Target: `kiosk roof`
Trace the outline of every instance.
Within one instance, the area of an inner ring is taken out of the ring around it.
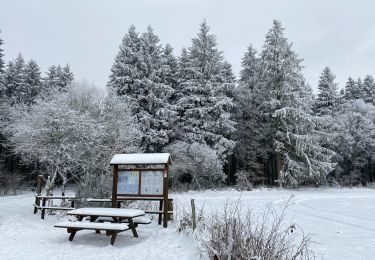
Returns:
[[[169,153],[140,153],[138,154],[115,154],[112,158],[110,162],[111,165],[126,165],[145,164],[171,164],[171,160],[170,155]]]

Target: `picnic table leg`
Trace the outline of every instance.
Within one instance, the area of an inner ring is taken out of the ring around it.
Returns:
[[[94,222],[97,218],[98,220],[98,217],[95,217],[91,216],[90,218],[90,222]],[[96,233],[99,234],[101,233],[100,230],[95,230]]]
[[[114,245],[117,235],[117,232],[113,231],[111,239],[111,243],[110,241],[111,245]]]
[[[43,209],[42,207],[41,219],[43,219],[44,221],[45,213],[45,208],[44,208],[46,204],[46,198],[43,198],[42,201],[42,205]]]
[[[131,229],[134,237],[138,237],[137,231],[136,230],[135,225],[132,219],[133,218],[128,218],[129,226]]]
[[[78,230],[71,230],[69,238],[69,241],[73,241],[75,235],[77,231]]]

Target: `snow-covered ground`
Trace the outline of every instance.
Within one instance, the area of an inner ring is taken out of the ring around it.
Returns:
[[[249,192],[240,192],[232,190],[197,192],[189,192],[173,195],[176,212],[180,211],[184,207],[190,207],[190,199],[194,198],[198,207],[204,204],[204,210],[220,210],[227,201],[232,201],[236,202],[240,199],[242,210],[251,209],[255,212],[261,212],[267,203],[272,203],[277,207],[283,204],[292,196],[292,203],[287,212],[287,218],[298,224],[308,233],[313,234],[313,240],[318,242],[312,246],[320,259],[375,259],[375,189],[311,189],[293,190],[263,189]],[[202,259],[196,243],[192,237],[182,234],[178,234],[174,225],[170,225],[168,229],[163,229],[154,222],[149,225],[137,227],[139,238],[133,238],[130,231],[119,234],[114,247],[109,245],[110,238],[102,234],[96,234],[92,231],[82,231],[78,232],[73,242],[68,242],[68,235],[64,229],[53,228],[53,224],[62,220],[56,216],[46,216],[46,220],[41,220],[39,215],[33,215],[33,193],[7,197],[0,197],[0,259],[135,259]]]

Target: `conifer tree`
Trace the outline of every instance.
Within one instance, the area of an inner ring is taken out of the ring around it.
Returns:
[[[12,105],[18,103],[23,103],[29,94],[27,94],[28,90],[25,84],[25,73],[24,71],[25,67],[25,63],[23,58],[20,53],[14,61],[10,61],[4,74],[4,93],[6,98],[10,103]]]
[[[348,100],[360,99],[363,98],[362,83],[361,79],[358,79],[356,82],[353,78],[349,77],[347,82],[345,86],[345,99]]]
[[[201,25],[197,37],[192,39],[192,46],[182,53],[179,63],[180,70],[179,74],[181,78],[179,84],[180,96],[176,104],[180,107],[180,118],[178,127],[180,130],[181,139],[189,143],[197,142],[207,144],[216,150],[220,156],[232,150],[234,146],[234,142],[228,138],[234,130],[234,122],[231,118],[230,112],[233,106],[231,98],[227,97],[224,93],[223,88],[228,83],[228,78],[223,76],[223,68],[225,65],[222,52],[218,50],[217,46],[216,37],[210,33],[210,29],[205,20]],[[225,74],[228,74],[228,66]]]
[[[112,67],[108,88],[118,94],[126,96],[132,105],[132,112],[137,118],[143,133],[143,149],[146,151],[161,151],[163,147],[171,141],[173,121],[175,120],[174,110],[170,104],[170,99],[174,92],[173,86],[175,78],[174,74],[175,69],[174,59],[171,47],[167,46],[163,49],[157,35],[155,35],[151,27],[148,27],[147,31],[139,36],[133,25],[124,37],[118,54]]]
[[[47,93],[53,91],[67,92],[67,87],[72,83],[74,79],[74,75],[70,68],[71,67],[67,64],[65,67],[61,67],[61,65],[56,66],[56,65],[49,66],[46,76],[43,80],[44,89]]]
[[[24,81],[25,87],[27,90],[28,96],[25,101],[25,103],[30,104],[32,103],[41,90],[42,86],[41,79],[41,74],[40,69],[38,65],[34,60],[30,60],[25,66],[24,71],[24,76],[25,74]]]
[[[284,29],[279,21],[274,21],[273,26],[267,34],[263,50],[261,54],[260,77],[260,87],[264,97],[260,107],[269,123],[271,137],[274,141],[274,149],[280,156],[276,163],[276,167],[281,161],[281,169],[279,173],[279,182],[282,184],[297,185],[307,181],[323,181],[328,173],[333,170],[335,165],[331,161],[334,152],[321,146],[322,140],[327,138],[328,135],[324,134],[321,129],[317,129],[319,122],[319,118],[313,116],[311,108],[311,91],[306,84],[301,72],[302,66],[300,65],[301,61],[291,48],[291,44],[289,44],[283,33]]]
[[[368,75],[364,78],[362,91],[363,93],[363,98],[366,103],[370,103],[373,105],[375,105],[375,82],[374,78],[370,75]]]
[[[318,115],[323,115],[332,114],[337,111],[338,107],[338,102],[337,83],[333,80],[335,80],[335,75],[331,71],[329,67],[325,67],[322,73],[318,84],[318,88],[319,92],[315,104],[315,110]]]
[[[240,74],[240,78],[235,93],[235,112],[236,126],[235,139],[237,142],[234,153],[236,160],[236,166],[237,170],[245,170],[249,176],[246,177],[254,184],[256,184],[264,180],[263,166],[266,148],[262,143],[262,139],[264,136],[264,130],[261,118],[261,111],[259,110],[259,106],[257,94],[257,83],[259,75],[259,65],[260,61],[257,55],[257,51],[250,45],[245,53],[241,63],[242,67]]]
[[[140,55],[141,49],[141,43],[138,34],[134,25],[132,25],[129,29],[127,34],[123,37],[122,42],[119,48],[119,51],[112,66],[111,71],[107,85],[110,91],[113,91],[119,95],[126,95],[129,93],[136,93],[139,86],[139,80],[144,76],[141,67]]]
[[[4,56],[2,47],[3,43],[3,41],[0,37],[0,75],[4,73],[5,65],[5,63],[3,59]],[[1,30],[0,32],[1,34]],[[0,77],[1,79],[1,75]]]

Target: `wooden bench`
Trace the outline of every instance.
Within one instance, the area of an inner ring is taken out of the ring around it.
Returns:
[[[44,219],[45,217],[45,210],[70,210],[75,209],[74,204],[75,201],[78,200],[76,197],[72,196],[49,196],[35,195],[35,203],[33,204],[34,208],[34,214],[36,214],[38,210],[41,210],[41,219]],[[70,201],[70,207],[48,206],[46,206],[46,205],[47,200],[56,200],[54,199],[58,199]],[[42,200],[42,205],[40,205],[40,200]]]
[[[60,222],[54,225],[54,227],[61,228],[67,228],[67,232],[70,233],[69,240],[70,241],[72,241],[77,231],[84,230],[84,229],[89,230],[94,230],[98,233],[101,230],[106,231],[106,235],[108,236],[112,236],[110,242],[113,246],[116,239],[118,233],[121,232],[131,229],[128,224],[118,223],[111,223],[105,222],[107,223],[97,222],[93,222],[75,221],[77,222],[70,221],[66,221],[64,222]]]

